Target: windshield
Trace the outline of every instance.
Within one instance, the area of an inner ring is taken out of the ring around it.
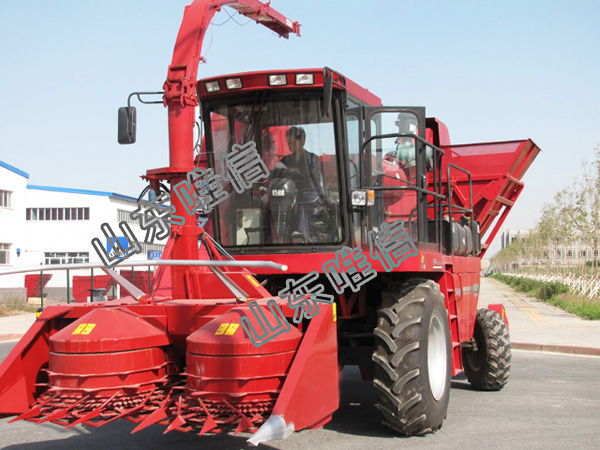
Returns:
[[[210,105],[207,109],[207,127],[212,143],[215,173],[222,176],[224,189],[228,194],[227,199],[218,204],[216,225],[222,246],[313,245],[330,245],[342,242],[342,224],[340,215],[338,166],[332,111],[327,117],[322,110],[322,100],[316,95],[297,94],[294,98],[277,98],[261,92],[251,99]],[[248,189],[237,189],[227,177],[223,178],[223,170],[238,145],[242,148],[253,146],[264,164],[260,176],[254,176]]]

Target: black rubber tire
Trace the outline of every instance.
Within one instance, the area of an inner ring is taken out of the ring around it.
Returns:
[[[467,348],[462,348],[463,367],[468,380],[474,388],[487,391],[499,391],[507,382],[510,374],[511,362],[511,349],[510,338],[507,327],[500,315],[495,311],[486,308],[478,310],[474,330],[474,338],[477,345],[477,351]]]
[[[407,282],[396,286],[391,290],[383,293],[382,304],[378,312],[378,322],[374,331],[375,339],[375,349],[372,359],[374,363],[374,384],[377,394],[377,407],[382,413],[384,426],[405,435],[422,435],[440,428],[447,412],[451,379],[451,345],[447,311],[438,284],[430,280],[422,279],[412,279]],[[439,363],[437,379],[440,383],[437,389],[439,398],[435,400],[430,383],[428,360],[430,330],[436,331],[438,350],[431,355],[437,354]]]

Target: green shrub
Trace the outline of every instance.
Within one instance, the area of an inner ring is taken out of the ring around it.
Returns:
[[[589,300],[568,294],[569,287],[559,282],[546,282],[525,278],[501,274],[494,274],[491,277],[499,281],[512,287],[517,291],[526,293],[536,297],[543,301],[558,307],[568,312],[579,316],[583,318],[594,320],[600,320],[600,301],[596,300]]]
[[[555,282],[548,283],[544,283],[540,288],[539,293],[539,298],[543,300],[548,300],[553,297],[563,294],[567,293],[569,290],[568,286],[561,283]]]

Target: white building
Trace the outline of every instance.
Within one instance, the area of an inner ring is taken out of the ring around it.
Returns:
[[[124,235],[118,227],[119,221],[126,221],[142,246],[142,253],[134,255],[129,260],[141,260],[149,258],[149,251],[162,251],[165,241],[149,245],[144,243],[145,231],[141,230],[137,222],[130,219],[128,214],[137,207],[135,198],[109,192],[75,189],[27,184],[28,174],[0,160],[0,268],[49,264],[92,262],[101,262],[91,242],[97,236],[106,247],[107,241],[100,227],[104,223],[108,223],[118,237]],[[24,287],[24,275],[0,276],[0,288],[9,288]],[[66,287],[66,277],[64,272],[56,271],[46,287],[51,288]],[[70,276],[72,282],[73,272]]]
[[[501,238],[501,250],[507,247],[517,239],[525,239],[530,233],[532,229],[530,229],[505,228],[502,233]]]

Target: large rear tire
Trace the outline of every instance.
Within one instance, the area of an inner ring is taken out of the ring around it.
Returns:
[[[499,314],[492,310],[483,308],[477,312],[474,334],[477,350],[470,348],[463,348],[462,353],[464,370],[468,380],[473,387],[481,390],[492,391],[499,391],[507,382],[510,374],[511,360],[511,349],[510,338],[507,327]]]
[[[451,378],[451,345],[447,311],[438,285],[434,281],[423,279],[412,279],[383,294],[382,305],[378,312],[378,322],[374,331],[376,347],[372,358],[374,365],[374,386],[377,392],[377,407],[383,415],[383,425],[404,435],[419,435],[434,431],[441,427],[447,411]]]

